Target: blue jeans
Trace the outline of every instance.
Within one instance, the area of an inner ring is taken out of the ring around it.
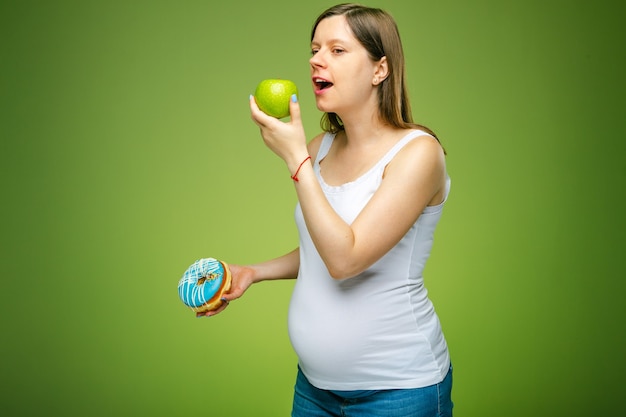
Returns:
[[[299,368],[296,383],[291,417],[452,417],[453,404],[451,399],[452,379],[452,366],[443,381],[437,384],[421,388],[411,389],[400,389],[369,391],[329,391],[316,388],[310,384]]]

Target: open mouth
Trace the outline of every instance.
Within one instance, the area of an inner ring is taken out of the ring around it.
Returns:
[[[314,81],[314,83],[319,91],[324,90],[329,88],[333,86],[333,83],[323,79],[319,78],[315,78]]]

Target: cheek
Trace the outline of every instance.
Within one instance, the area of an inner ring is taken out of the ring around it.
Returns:
[[[353,73],[352,72],[351,77],[358,86],[363,88],[370,87],[373,81],[374,75],[374,70],[371,66],[364,64],[360,64],[362,65],[355,66]]]
[[[359,69],[351,73],[348,78],[351,88],[352,94],[362,98],[366,97],[371,94],[373,86],[372,84],[373,78],[371,71],[364,69]]]

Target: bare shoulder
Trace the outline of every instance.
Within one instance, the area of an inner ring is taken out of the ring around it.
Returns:
[[[438,140],[430,135],[425,134],[416,137],[404,146],[387,166],[383,176],[394,184],[402,184],[407,187],[407,194],[412,190],[418,190],[423,193],[428,205],[440,204],[444,197],[446,180],[447,176],[444,150]]]
[[[419,165],[425,168],[430,167],[434,169],[445,169],[445,153],[443,148],[439,141],[431,135],[424,134],[417,136],[409,142],[399,151],[391,165],[395,162],[399,165]]]

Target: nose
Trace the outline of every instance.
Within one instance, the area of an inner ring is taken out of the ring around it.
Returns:
[[[314,53],[310,59],[309,62],[312,68],[320,67],[324,67],[325,66],[325,62],[322,56],[322,51],[317,51],[319,52]]]

